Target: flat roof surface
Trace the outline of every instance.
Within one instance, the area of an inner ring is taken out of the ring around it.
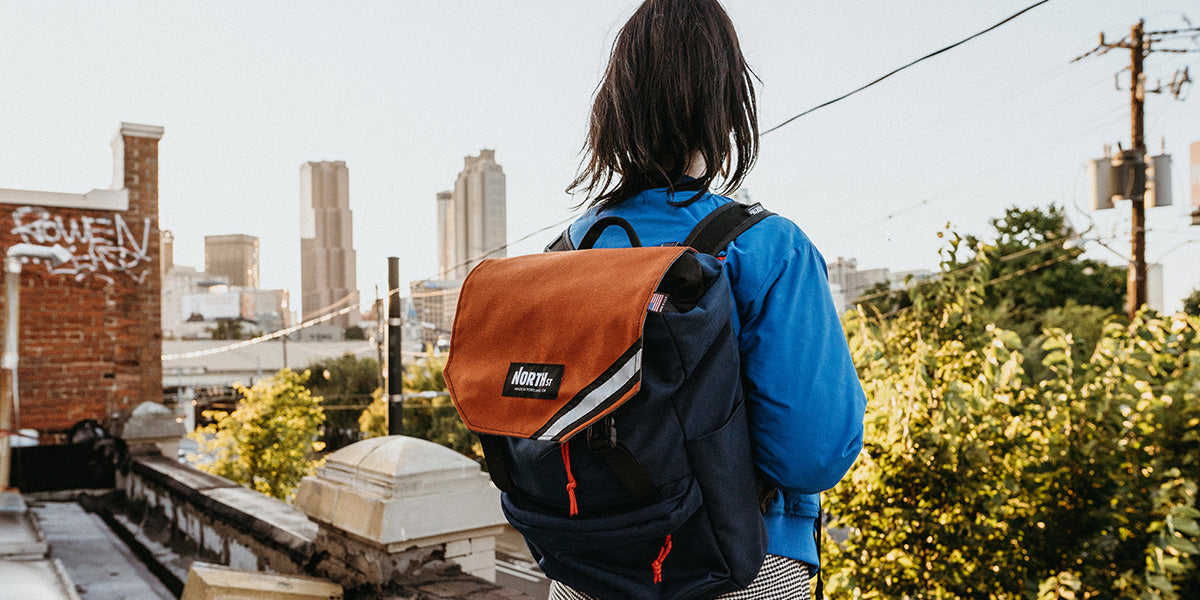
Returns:
[[[128,548],[105,524],[97,515],[87,512],[74,502],[30,502],[30,511],[38,521],[46,542],[50,545],[51,558],[58,559],[72,582],[80,600],[136,599],[141,600],[174,600],[175,596],[132,554]],[[4,583],[0,583],[0,597],[29,599],[24,596],[7,594]]]

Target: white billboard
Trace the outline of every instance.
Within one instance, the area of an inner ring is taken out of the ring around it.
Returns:
[[[188,322],[205,321],[214,321],[222,319],[236,319],[240,318],[250,320],[254,318],[253,296],[240,292],[224,292],[222,293],[201,293],[183,294],[182,299],[182,310],[183,320]]]

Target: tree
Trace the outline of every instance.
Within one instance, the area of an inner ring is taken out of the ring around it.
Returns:
[[[338,357],[323,359],[309,364],[308,369],[312,374],[305,385],[313,394],[321,397],[327,417],[322,436],[330,450],[335,450],[361,439],[357,421],[359,411],[371,402],[374,393],[381,385],[381,372],[379,362],[373,357],[359,358],[349,353]]]
[[[260,381],[250,388],[239,387],[238,391],[242,396],[234,413],[207,410],[204,415],[217,421],[188,434],[198,445],[198,454],[188,457],[199,469],[222,477],[280,499],[289,500],[300,480],[314,472],[319,463],[313,460],[316,451],[320,449],[317,440],[318,431],[325,418],[318,397],[313,396],[305,386],[309,373],[300,374],[284,368],[271,378]]]
[[[1197,288],[1188,296],[1183,300],[1183,313],[1193,316],[1200,316],[1200,288]]]
[[[447,356],[435,353],[430,345],[422,358],[406,365],[403,388],[406,397],[403,412],[405,434],[435,442],[478,460],[483,458],[482,449],[476,436],[463,425],[449,397],[444,394],[447,388],[443,374]],[[359,418],[360,429],[369,437],[387,435],[387,403],[381,392]],[[428,397],[416,396],[422,392],[429,393]]]
[[[1084,251],[1074,245],[1078,235],[1067,221],[1062,209],[1051,205],[1045,208],[1021,209],[1010,206],[1001,217],[989,220],[994,232],[986,239],[973,235],[962,238],[950,232],[951,247],[947,251],[946,272],[960,274],[969,271],[978,271],[983,288],[980,303],[986,309],[978,314],[1027,338],[1040,334],[1047,311],[1070,306],[1095,306],[1106,314],[1118,315],[1123,313],[1126,269],[1080,257]],[[868,314],[888,315],[912,306],[916,296],[927,296],[926,289],[941,285],[936,279],[910,282],[906,290],[890,290],[888,284],[879,284],[866,291],[856,303],[864,305]]]
[[[217,340],[242,340],[245,334],[242,321],[235,319],[223,319],[218,321],[214,327],[208,329],[212,339]]]
[[[1069,304],[1096,306],[1116,314],[1123,312],[1126,286],[1126,269],[1087,259],[1081,259],[1082,249],[1072,246],[1078,235],[1067,221],[1063,209],[1050,205],[1046,208],[1021,209],[1010,206],[1002,217],[989,220],[995,231],[992,239],[986,242],[974,236],[967,236],[965,244],[976,253],[969,259],[952,267],[982,268],[991,282],[984,293],[984,306],[1004,308],[1010,324],[1031,323],[1037,331],[1041,316],[1045,311]]]

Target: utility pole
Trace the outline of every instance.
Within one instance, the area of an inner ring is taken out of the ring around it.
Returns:
[[[388,257],[388,311],[387,334],[387,356],[388,372],[387,383],[388,405],[388,435],[403,435],[403,397],[402,378],[403,374],[402,351],[402,320],[399,287],[399,257]]]
[[[1194,28],[1146,32],[1143,20],[1131,27],[1130,36],[1115,43],[1106,42],[1104,34],[1100,34],[1099,45],[1087,53],[1075,58],[1072,63],[1094,54],[1104,54],[1115,48],[1130,49],[1131,150],[1124,151],[1113,161],[1114,169],[1118,166],[1125,170],[1121,179],[1123,195],[1131,201],[1131,256],[1127,282],[1127,313],[1131,320],[1147,301],[1147,282],[1145,225],[1146,163],[1147,154],[1144,136],[1145,98],[1147,93],[1162,93],[1169,90],[1178,100],[1184,85],[1190,81],[1186,67],[1176,73],[1165,91],[1161,84],[1150,90],[1145,87],[1144,58],[1152,52],[1186,53],[1196,51],[1188,49],[1152,48],[1153,44],[1172,36],[1200,32],[1200,28]]]
[[[1146,152],[1144,140],[1144,107],[1145,93],[1143,63],[1145,55],[1143,21],[1139,21],[1131,30],[1131,80],[1130,85],[1131,107],[1131,134],[1134,170],[1130,196],[1132,206],[1131,229],[1131,261],[1127,283],[1127,296],[1128,314],[1131,319],[1146,302],[1145,225],[1145,179],[1143,166]]]
[[[385,324],[383,320],[383,303],[380,293],[379,287],[376,283],[375,288],[375,300],[374,308],[376,325],[374,334],[372,337],[375,341],[377,353],[377,379],[379,388],[382,390],[386,389],[386,378],[384,372],[386,366],[384,348]]]

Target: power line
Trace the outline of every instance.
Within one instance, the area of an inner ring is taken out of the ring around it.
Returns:
[[[838,102],[879,83],[895,74],[919,63],[957,47],[973,39],[992,31],[1050,0],[1040,0],[995,24],[966,38],[921,57],[893,70],[882,76],[849,92],[804,111],[761,133],[760,136],[768,134],[800,118],[817,110]]]
[[[574,214],[564,219],[541,228],[513,241],[495,247],[476,256],[460,262],[445,269],[446,272],[452,271],[456,269],[484,259],[501,251],[513,245],[524,241],[536,235],[544,232],[550,229],[561,226],[575,219]],[[436,279],[440,275],[436,275],[414,282],[409,285],[419,285]],[[398,292],[399,288],[392,290],[388,290],[387,296]]]
[[[357,305],[350,305],[330,313],[309,319],[299,324],[251,339],[213,348],[182,353],[160,355],[163,362],[208,356],[239,349],[252,345],[272,340],[330,320],[336,317],[361,308]],[[488,257],[552,228],[560,226],[574,219],[574,215],[565,219],[541,228],[515,240],[490,249],[477,256],[450,267],[451,270]],[[347,302],[355,296],[351,294],[313,313],[327,311]],[[419,284],[433,280],[437,276],[432,276],[415,283]],[[388,296],[400,292],[401,288],[388,290]],[[411,356],[424,356],[424,353],[414,353],[404,352]]]
[[[1069,259],[1073,258],[1078,255],[1072,253],[1067,253],[1052,258],[1045,261],[1020,270],[1015,272],[1002,275],[982,283],[982,287],[986,287],[1015,277],[1028,274]],[[879,319],[890,317],[915,307],[917,305],[907,305],[909,306],[899,307],[888,312],[878,316]],[[861,306],[862,297],[854,303],[857,306]],[[948,272],[942,275],[947,275],[952,274],[962,269]]]
[[[1003,173],[1005,168],[1004,164],[994,164],[991,168],[967,177],[954,184],[948,186],[918,201],[902,207],[886,215],[845,230],[828,239],[836,240],[844,238],[853,234],[861,233],[867,229],[887,222],[903,214],[927,205],[935,201],[951,197],[950,194],[970,184],[987,180]],[[1109,113],[1116,113],[1123,110],[1123,106],[1119,105],[1093,118],[1082,129],[1076,130],[1085,132],[1068,139],[1075,139],[1109,123],[1114,117],[1109,117]],[[1049,140],[1064,140],[1060,135]]]
[[[358,306],[351,305],[331,313],[303,322],[299,324],[251,339],[237,342],[224,346],[203,350],[174,354],[165,354],[160,357],[163,362],[211,355],[234,350],[282,337],[311,326],[331,320],[336,317],[358,309]]]

